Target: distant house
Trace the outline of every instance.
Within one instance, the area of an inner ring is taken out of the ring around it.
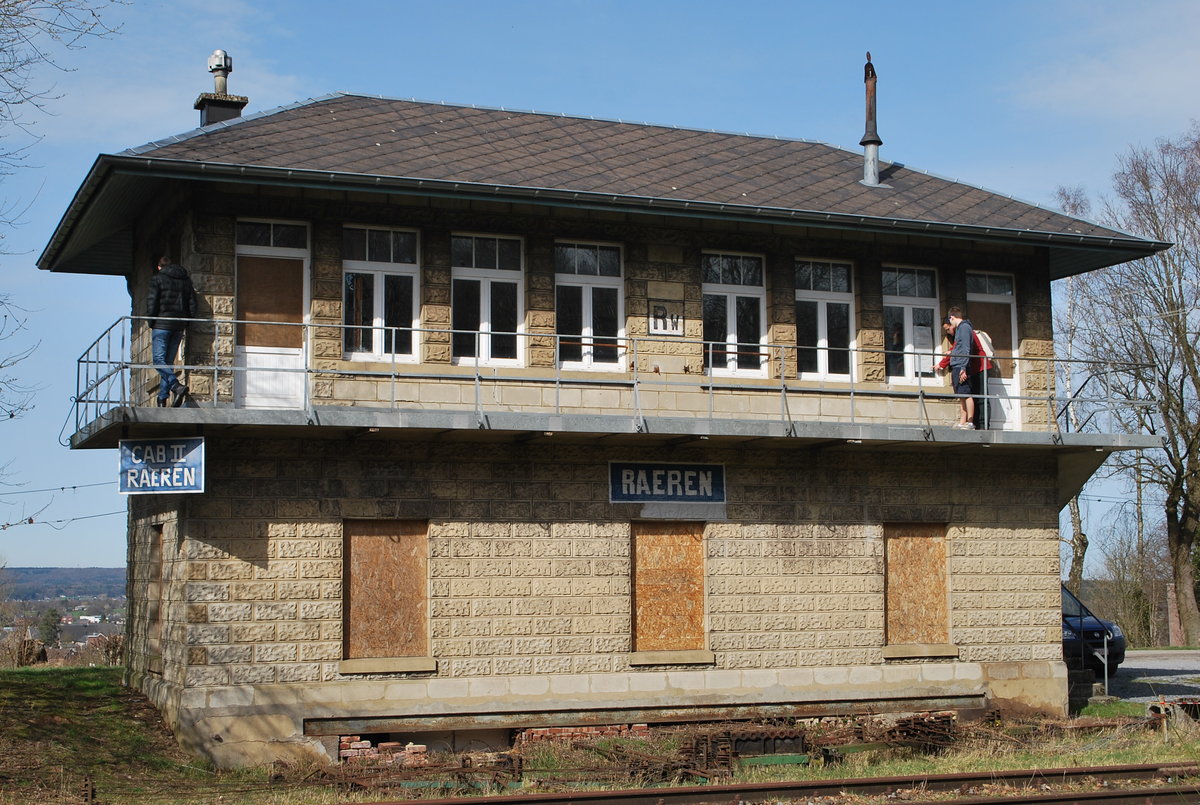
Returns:
[[[225,766],[295,757],[336,759],[339,735],[436,736],[448,744],[526,727],[805,716],[934,708],[1063,713],[1068,699],[1060,643],[1058,510],[1111,452],[1153,446],[1150,436],[1065,432],[1052,331],[1050,281],[1148,255],[1167,246],[935,175],[871,159],[817,142],[341,93],[239,118],[246,101],[219,88],[196,102],[206,126],[95,160],[37,264],[43,270],[111,275],[128,283],[133,310],[103,333],[82,333],[73,448],[116,449],[120,440],[204,439],[204,492],[129,496],[129,682],[153,698],[184,745]],[[201,302],[181,356],[190,397],[182,407],[157,408],[145,297],[159,255],[176,256],[192,273]],[[955,429],[960,400],[934,366],[947,348],[939,322],[953,304],[992,336],[999,364],[978,392],[984,430]],[[128,478],[135,493],[184,481],[140,452]],[[1078,376],[1114,368],[1076,366]]]

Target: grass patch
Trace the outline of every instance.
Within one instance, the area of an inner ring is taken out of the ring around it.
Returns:
[[[0,805],[80,803],[87,779],[95,786],[96,800],[107,805],[305,805],[439,797],[467,793],[469,775],[455,775],[456,756],[432,757],[434,768],[410,771],[407,787],[361,784],[365,777],[353,768],[265,768],[218,772],[182,753],[156,711],[142,696],[121,686],[120,668],[0,669]],[[902,747],[847,754],[836,764],[741,767],[719,782],[758,782],[931,774],[1063,766],[1084,766],[1200,760],[1200,727],[1185,720],[1172,722],[1165,731],[1148,729],[1142,704],[1119,702],[1088,706],[1081,719],[1064,722],[994,723],[961,724],[957,742],[938,753],[925,753]],[[656,730],[646,737],[610,738],[567,744],[540,741],[522,748],[522,786],[546,792],[621,788],[691,782],[679,752],[698,727],[676,731]],[[444,783],[454,789],[410,787],[422,780]]]

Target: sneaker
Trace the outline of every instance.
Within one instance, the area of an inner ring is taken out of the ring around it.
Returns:
[[[968,430],[974,430],[975,428],[974,424],[969,422],[967,423],[960,423],[953,424],[953,428],[957,429]]]
[[[180,407],[188,393],[188,389],[185,385],[177,383],[172,389],[174,396],[172,403],[172,407]]]

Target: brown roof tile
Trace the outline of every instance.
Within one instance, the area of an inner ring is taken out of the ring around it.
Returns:
[[[337,95],[246,118],[126,152],[154,158],[463,182],[681,200],[1060,233],[1124,236],[1105,228],[991,192],[896,165],[882,165],[881,187],[862,186],[862,156],[821,143],[495,109],[485,109],[351,95]]]

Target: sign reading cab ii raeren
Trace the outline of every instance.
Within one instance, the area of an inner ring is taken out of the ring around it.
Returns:
[[[189,438],[125,440],[119,442],[120,465],[119,492],[125,494],[203,493],[205,484],[204,437]]]
[[[641,462],[610,462],[610,502],[668,502],[723,503],[726,499],[724,464],[688,464]]]

